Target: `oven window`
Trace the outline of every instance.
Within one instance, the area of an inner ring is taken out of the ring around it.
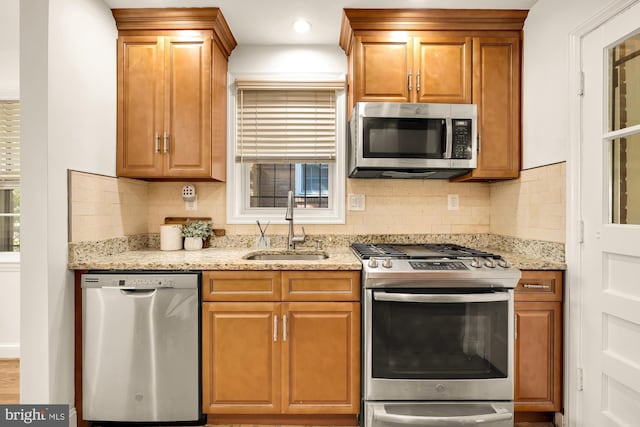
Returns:
[[[506,378],[508,373],[508,301],[491,302],[441,303],[376,301],[374,292],[372,315],[372,374],[374,378],[401,379],[475,379]]]
[[[363,141],[363,157],[368,158],[413,158],[438,159],[444,156],[446,140],[446,124],[444,119],[376,118],[363,118],[363,125],[364,134]]]

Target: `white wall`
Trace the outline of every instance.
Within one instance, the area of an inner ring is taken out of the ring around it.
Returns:
[[[20,326],[19,308],[20,300],[19,273],[19,262],[4,263],[6,258],[19,259],[15,257],[1,257],[0,262],[0,307],[0,358],[19,358]],[[0,99],[17,99],[19,95],[19,0],[3,0],[0,16]]]
[[[229,59],[228,71],[234,76],[258,73],[262,75],[275,74],[279,76],[295,75],[315,73],[347,74],[347,61],[346,56],[336,43],[336,46],[316,45],[302,46],[294,45],[286,46],[260,45],[238,46],[232,53]]]
[[[73,403],[74,286],[72,273],[67,270],[67,169],[78,169],[105,174],[115,174],[116,78],[116,28],[109,9],[101,0],[20,0],[22,130],[23,134],[22,169],[22,200],[21,331],[21,401],[32,403]]]
[[[16,99],[19,95],[19,0],[3,0],[1,5],[0,22],[0,99]]]
[[[538,0],[529,13],[524,26],[523,109],[523,169],[567,161],[569,129],[568,123],[569,117],[569,33],[613,1],[607,0]]]

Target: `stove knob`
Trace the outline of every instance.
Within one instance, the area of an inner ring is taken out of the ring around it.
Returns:
[[[495,268],[496,266],[496,261],[491,258],[487,258],[484,263],[484,267],[485,266],[488,268]]]
[[[482,266],[479,259],[474,257],[470,264],[472,268],[480,268]]]
[[[378,260],[374,258],[370,258],[369,263],[368,261],[368,266],[372,268],[377,268],[378,266]]]
[[[388,258],[385,258],[382,264],[383,267],[388,269],[392,267],[392,262],[391,258],[387,257]]]
[[[503,268],[509,268],[510,266],[511,265],[507,261],[503,259],[499,259],[497,262],[498,266],[502,267]]]

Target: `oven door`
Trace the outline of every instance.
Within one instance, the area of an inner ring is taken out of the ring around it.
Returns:
[[[440,402],[436,403],[430,402],[410,403],[376,402],[365,402],[365,427],[382,427],[403,425],[428,427],[459,426],[503,427],[513,427],[513,404],[509,402]]]
[[[513,326],[513,290],[443,289],[367,289],[365,293],[364,316],[364,363],[365,369],[364,400],[513,400]]]

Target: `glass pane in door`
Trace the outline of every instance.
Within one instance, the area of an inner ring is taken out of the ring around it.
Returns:
[[[609,52],[609,79],[611,87],[609,99],[609,130],[613,131],[640,124],[640,34],[636,34],[611,48]]]
[[[615,224],[640,224],[640,134],[636,134],[625,138],[616,139],[611,142],[612,163],[611,166],[612,172],[611,193],[612,197],[611,222]]]
[[[609,49],[609,80],[610,84],[609,107],[609,131],[623,130],[640,124],[640,33],[628,38]],[[610,190],[611,198],[610,221],[615,224],[640,224],[640,131],[627,136],[610,141],[611,162],[610,167],[611,186]]]

